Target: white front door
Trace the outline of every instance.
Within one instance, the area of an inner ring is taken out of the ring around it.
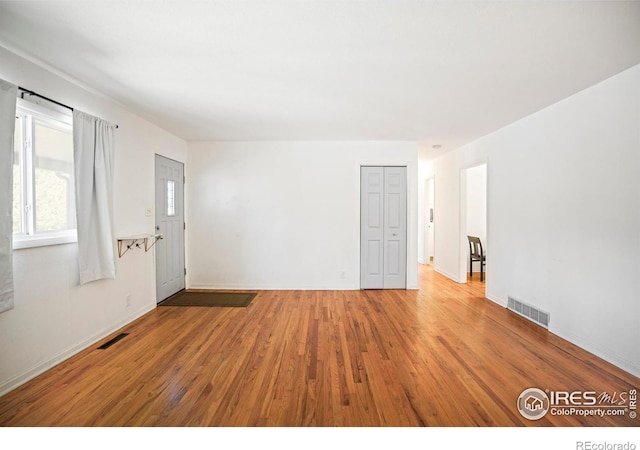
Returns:
[[[406,167],[363,167],[361,169],[361,289],[406,289],[407,222],[406,187]]]
[[[156,242],[156,280],[157,302],[160,302],[179,291],[185,288],[184,232],[184,167],[182,163],[157,155],[155,159],[155,216],[156,232],[164,237]]]

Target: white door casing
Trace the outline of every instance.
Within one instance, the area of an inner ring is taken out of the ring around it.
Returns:
[[[155,244],[156,264],[156,281],[157,303],[185,288],[184,226],[184,167],[182,163],[157,155],[155,159],[155,221],[156,233],[164,236]]]

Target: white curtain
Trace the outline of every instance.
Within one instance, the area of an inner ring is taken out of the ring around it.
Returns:
[[[112,229],[113,174],[115,125],[77,110],[73,112],[73,130],[77,223],[80,277],[80,284],[106,278],[115,278],[115,245]]]
[[[0,79],[0,312],[6,311],[13,308],[14,290],[13,281],[12,258],[13,220],[12,216],[13,204],[13,152],[17,91],[17,86]]]

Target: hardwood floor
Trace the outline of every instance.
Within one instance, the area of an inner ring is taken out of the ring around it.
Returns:
[[[343,426],[639,426],[640,420],[624,416],[587,417],[548,414],[536,422],[524,418],[515,406],[522,390],[532,387],[554,391],[590,391],[620,394],[640,387],[640,380],[542,329],[484,298],[484,285],[476,278],[466,285],[457,284],[420,265],[420,291],[261,291],[248,308],[159,307],[106,339],[123,332],[129,335],[103,351],[98,349],[100,342],[0,398],[0,426]]]

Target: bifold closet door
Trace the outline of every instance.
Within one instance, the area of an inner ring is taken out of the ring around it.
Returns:
[[[406,167],[400,167],[362,166],[361,171],[361,289],[406,289],[406,245],[407,233],[406,226],[407,222],[406,187]]]

